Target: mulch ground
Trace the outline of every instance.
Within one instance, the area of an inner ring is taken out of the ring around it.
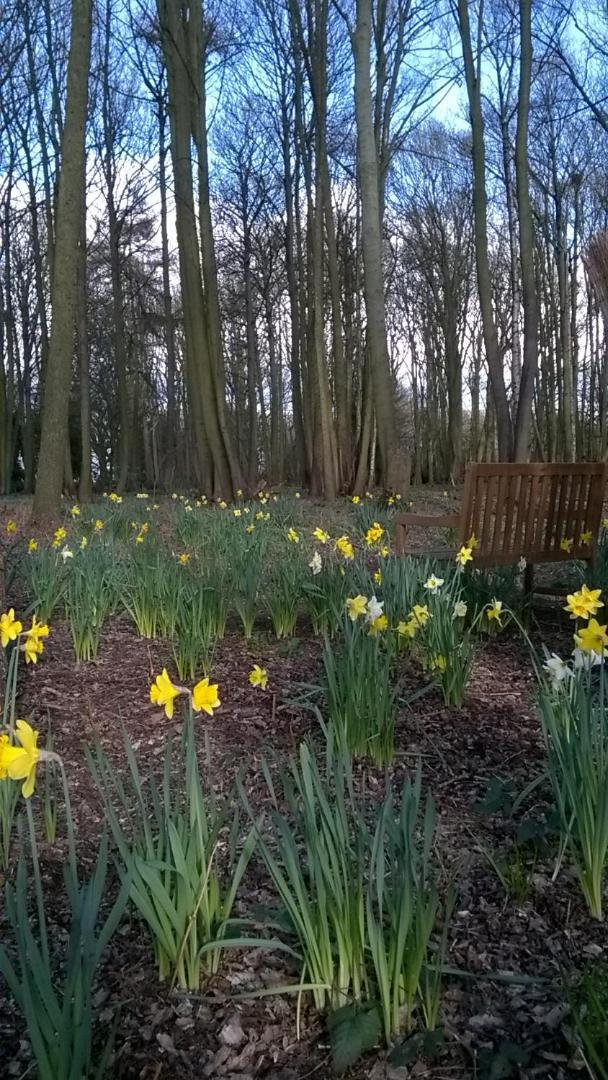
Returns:
[[[521,889],[516,898],[506,892],[486,853],[499,858],[512,849],[516,826],[505,813],[485,814],[478,808],[493,777],[508,778],[519,791],[542,769],[542,743],[534,708],[532,671],[521,643],[507,634],[490,640],[477,661],[464,709],[447,709],[434,691],[401,710],[396,732],[397,752],[393,773],[397,781],[421,762],[425,787],[433,792],[438,814],[437,850],[444,883],[453,882],[457,895],[449,931],[448,975],[445,980],[441,1022],[446,1041],[440,1058],[397,1068],[380,1052],[370,1054],[348,1075],[373,1080],[429,1077],[438,1080],[508,1076],[562,1078],[583,1074],[569,1039],[569,1010],[563,984],[608,949],[605,927],[589,919],[578,886],[565,867],[554,882],[555,842],[533,853],[522,847]],[[151,943],[135,912],[128,910],[105,958],[97,1001],[103,1031],[117,1021],[116,1052],[111,1077],[145,1080],[196,1080],[211,1078],[297,1080],[332,1076],[327,1038],[322,1022],[310,1007],[302,1009],[300,1040],[296,1039],[296,1001],[283,995],[248,1000],[239,995],[250,987],[280,985],[294,978],[281,954],[258,950],[226,954],[222,972],[196,995],[172,994],[157,980]],[[76,666],[66,626],[55,620],[42,663],[22,673],[19,712],[44,730],[50,719],[57,752],[62,756],[69,777],[83,863],[93,858],[103,810],[84,759],[83,744],[98,739],[118,770],[125,769],[121,727],[126,727],[143,769],[160,763],[168,736],[179,732],[179,720],[170,721],[149,700],[150,679],[171,659],[167,643],[140,640],[126,618],[119,616],[106,625],[97,662]],[[213,659],[213,680],[219,682],[222,707],[212,718],[196,718],[201,747],[206,732],[211,740],[213,783],[226,790],[241,769],[253,804],[262,808],[267,797],[259,761],[270,752],[286,761],[304,735],[318,736],[314,715],[294,704],[298,684],[314,682],[319,673],[320,645],[303,631],[300,638],[280,644],[262,631],[249,643],[234,631],[218,646]],[[23,1021],[0,985],[0,1077],[34,1075]],[[41,845],[52,931],[63,932],[68,918],[62,903],[61,865],[64,853],[60,840],[54,848]],[[557,605],[540,605],[538,634],[556,649],[567,646],[569,628]],[[269,901],[268,881],[254,858],[241,891],[248,904]],[[246,675],[256,661],[269,669],[269,691],[251,688]],[[370,772],[367,790],[383,789],[383,774]],[[542,787],[531,798],[534,810],[544,811]],[[514,1045],[525,1064],[505,1064]],[[0,934],[5,941],[7,928],[0,900]]]

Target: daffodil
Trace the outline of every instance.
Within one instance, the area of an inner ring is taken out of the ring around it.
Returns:
[[[28,553],[35,553],[38,549],[39,545],[37,539],[31,538],[28,543]]]
[[[60,527],[54,532],[53,547],[58,548],[62,542],[67,536],[66,528]]]
[[[424,626],[431,617],[431,615],[426,604],[424,605],[416,604],[411,612],[409,617],[415,621],[420,626]]]
[[[219,502],[219,506],[221,509],[225,509],[227,508],[227,504],[224,500],[220,500]]]
[[[347,536],[341,536],[336,542],[335,546],[338,552],[347,560],[354,560],[354,551],[352,543],[349,540]]]
[[[431,575],[424,584],[424,588],[428,590],[433,594],[438,593],[441,587],[444,583],[444,579],[439,578],[434,575]]]
[[[572,549],[574,542],[572,538],[563,538],[560,543],[560,550],[566,553],[570,553]]]
[[[378,601],[376,597],[373,596],[368,599],[367,606],[366,617],[368,622],[373,622],[382,615],[383,611],[384,603]]]
[[[593,652],[602,657],[608,645],[607,625],[600,626],[595,618],[591,618],[587,626],[580,629],[578,633],[574,635],[574,640],[577,647],[584,652]]]
[[[43,651],[43,640],[49,636],[50,631],[48,625],[43,623],[38,623],[34,615],[31,628],[27,631],[23,645],[23,651],[25,655],[26,663],[37,663],[38,656],[42,655]]]
[[[365,539],[368,546],[372,546],[374,544],[379,542],[384,534],[384,530],[378,522],[374,522],[370,528],[366,531]]]
[[[360,501],[360,497],[358,495],[354,495],[353,497],[352,495],[352,501],[353,505],[358,505]]]
[[[287,534],[287,538],[290,542],[298,544],[300,539],[298,532],[291,526]]]
[[[210,684],[208,678],[205,678],[194,686],[192,693],[192,706],[195,712],[203,711],[212,716],[213,710],[219,707],[221,703],[218,693],[218,684]]]
[[[233,515],[237,518],[241,517],[242,513],[241,509],[236,507],[233,511]]]
[[[453,611],[453,618],[464,618],[467,613],[467,603],[461,600],[455,603]]]
[[[388,619],[386,615],[382,614],[370,621],[368,631],[369,635],[374,636],[385,631],[388,627]]]
[[[367,610],[367,598],[359,593],[355,597],[347,599],[346,606],[349,618],[354,622],[361,616],[365,615]]]
[[[73,518],[78,518],[81,514],[81,510],[79,506],[78,505],[74,505],[71,509],[71,514]]]
[[[543,666],[549,676],[554,684],[558,684],[564,681],[573,675],[572,669],[556,654],[552,653]]]
[[[431,658],[430,663],[431,670],[437,671],[440,673],[444,673],[447,668],[447,661],[445,656],[441,654],[437,654]]]
[[[564,609],[569,612],[572,619],[582,618],[587,619],[597,614],[598,610],[605,605],[600,599],[601,593],[601,589],[591,590],[584,583],[580,590],[567,596],[567,602]]]
[[[299,500],[301,497],[300,492],[296,491],[295,494],[295,499]]]
[[[83,550],[87,547],[88,543],[88,540],[86,536],[83,536],[80,541],[80,549]]]
[[[136,499],[141,500],[145,500],[149,498],[149,494],[146,492],[141,492],[136,494]]]
[[[171,720],[174,713],[174,700],[182,691],[172,683],[166,668],[163,668],[162,673],[156,677],[155,681],[150,688],[150,701],[155,704],[164,707],[166,715]]]
[[[61,552],[61,556],[64,563],[75,556],[73,552],[67,545],[62,548]]]
[[[313,538],[320,543],[324,544],[328,542],[330,538],[328,533],[318,526],[313,533]]]
[[[0,641],[2,646],[6,648],[10,641],[14,641],[22,631],[23,627],[21,622],[15,618],[15,612],[13,607],[0,616]]]
[[[98,532],[102,531],[104,527],[104,522],[100,519],[96,519],[96,520],[94,524],[94,529],[97,533]]]
[[[580,541],[583,545],[588,546],[592,543],[593,534],[591,530],[588,530],[581,533],[580,537]]]
[[[373,579],[375,584],[381,585],[382,581],[382,574],[380,569],[378,569],[374,572]]]
[[[318,551],[315,551],[308,565],[312,571],[313,575],[317,575],[321,572],[322,568],[322,560],[320,555]]]
[[[236,492],[236,496],[237,498],[241,498],[243,497],[243,493],[242,489],[238,488]]]
[[[469,548],[473,551],[478,548],[479,542],[473,533],[467,541],[465,546]]]
[[[259,687],[263,690],[267,689],[268,675],[266,669],[256,664],[255,664],[248,677],[250,684],[254,687]]]
[[[499,626],[502,626],[501,617],[503,605],[502,601],[498,600],[494,598],[491,604],[487,606],[486,611],[488,620],[492,621],[496,621]]]
[[[255,531],[255,527],[253,524],[249,524],[246,528],[246,533],[251,534]]]
[[[11,744],[7,734],[0,734],[0,780],[6,779],[8,775],[5,758],[5,751]]]
[[[178,557],[178,561],[180,565],[185,566],[189,564],[190,558],[190,553],[186,552],[182,552]]]
[[[472,551],[471,547],[463,545],[457,553],[455,557],[457,563],[463,568],[469,561],[472,561],[473,557]]]
[[[256,520],[264,520],[265,516],[264,512],[262,511],[258,511],[255,515]]]
[[[393,506],[395,502],[395,498],[392,496],[390,496],[387,501],[387,505],[389,506]]]
[[[37,747],[38,734],[25,720],[16,720],[15,735],[19,745],[12,745],[8,742],[3,742],[0,748],[0,773],[16,781],[23,780],[22,793],[24,798],[29,798],[35,789],[36,767],[42,753]]]
[[[388,557],[389,553],[389,547],[385,545],[379,551],[379,555],[384,558]]]
[[[397,632],[399,636],[413,639],[417,632],[419,625],[416,620],[410,617],[407,621],[400,621],[397,626]]]
[[[9,536],[15,533],[17,528],[15,521],[11,519],[7,522],[6,527],[6,532]]]

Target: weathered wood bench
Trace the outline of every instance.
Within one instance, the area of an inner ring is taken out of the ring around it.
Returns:
[[[506,463],[488,464],[470,463],[466,471],[461,512],[440,515],[408,513],[399,516],[395,522],[395,547],[398,554],[407,554],[407,531],[412,526],[448,528],[456,529],[458,547],[466,544],[473,535],[477,541],[473,565],[480,567],[515,564],[523,557],[526,561],[526,590],[532,591],[532,565],[576,559],[593,562],[600,525],[608,468],[607,463],[538,463],[528,464]]]

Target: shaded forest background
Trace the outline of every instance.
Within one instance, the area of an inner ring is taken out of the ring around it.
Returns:
[[[0,13],[0,494],[35,491],[40,513],[56,507],[62,489],[88,499],[93,490],[192,487],[218,497],[268,484],[296,483],[328,498],[377,484],[396,492],[414,481],[460,480],[467,459],[596,459],[608,450],[608,364],[603,316],[608,302],[608,83],[608,17],[604,4],[527,0],[156,0],[11,0]]]

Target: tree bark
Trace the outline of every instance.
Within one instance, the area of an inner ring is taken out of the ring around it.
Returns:
[[[51,294],[52,315],[48,362],[44,392],[39,463],[34,502],[34,516],[41,517],[58,513],[64,474],[73,355],[77,289],[78,248],[80,235],[85,182],[85,132],[87,109],[91,43],[92,0],[72,0],[71,35],[67,77],[66,116],[62,136],[56,220],[54,263]]]

